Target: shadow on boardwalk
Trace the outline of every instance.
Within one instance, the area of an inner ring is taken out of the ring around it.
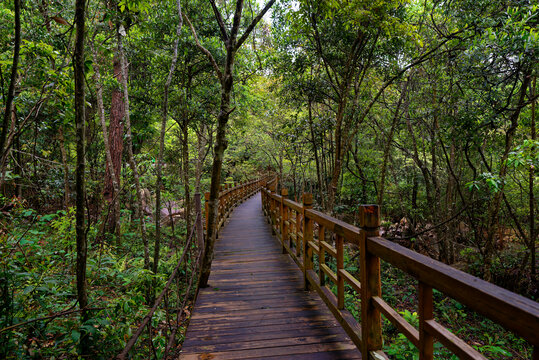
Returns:
[[[256,358],[271,359],[361,359],[360,353],[315,292],[304,292],[301,272],[288,256],[283,254],[278,241],[274,238],[262,212],[260,192],[235,209],[226,225],[222,230],[217,244],[208,288],[200,289],[184,342],[180,359],[250,359]]]

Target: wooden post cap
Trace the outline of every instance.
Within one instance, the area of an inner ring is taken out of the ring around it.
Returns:
[[[366,228],[376,228],[380,226],[380,205],[359,205],[359,216],[360,226]]]
[[[311,193],[304,193],[302,199],[303,205],[306,206],[311,206],[313,203],[313,198]]]
[[[286,188],[282,188],[281,191],[281,195],[284,196],[288,196],[288,190]]]

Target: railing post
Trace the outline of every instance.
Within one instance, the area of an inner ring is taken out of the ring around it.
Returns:
[[[274,183],[270,188],[270,221],[272,233],[272,235],[276,235],[275,228],[276,222],[275,207],[275,201],[273,197],[276,191],[275,190],[276,187]]]
[[[198,243],[198,248],[199,246],[201,257],[203,252],[204,247],[203,226],[202,220],[201,205],[201,195],[198,191],[194,195],[195,208],[196,218],[196,231]]]
[[[300,258],[302,245],[300,237],[300,233],[302,229],[301,224],[301,220],[303,213],[303,211],[296,211],[295,214],[296,227],[295,229],[296,239],[295,243],[296,251],[296,257],[299,261]]]
[[[233,207],[232,190],[232,186],[231,184],[227,184],[227,219],[230,215],[230,213]]]
[[[341,273],[341,270],[344,269],[344,240],[343,236],[336,234],[336,248],[337,256],[336,260],[337,270],[336,272],[337,276],[337,300],[338,304],[337,306],[339,310],[344,309],[344,279]]]
[[[309,290],[310,286],[307,277],[307,272],[313,268],[312,259],[312,250],[308,244],[309,242],[313,240],[313,221],[306,216],[305,211],[312,208],[313,199],[312,198],[312,194],[308,193],[304,193],[303,195],[302,218],[303,216],[303,239],[302,243],[303,251],[303,264],[304,282],[304,286],[305,290]]]
[[[282,249],[282,253],[286,255],[287,251],[285,245],[285,241],[288,242],[288,225],[285,223],[288,222],[288,213],[289,213],[288,209],[289,208],[284,205],[284,201],[287,197],[288,195],[288,191],[285,187],[281,191],[281,205],[280,203],[281,209],[281,233]]]
[[[319,225],[318,234],[318,244],[320,252],[319,255],[319,276],[320,286],[324,286],[325,284],[325,276],[326,276],[323,270],[322,265],[325,265],[325,254],[326,252],[324,246],[322,246],[322,242],[325,242],[325,228],[323,225]]]
[[[378,205],[360,205],[359,212],[361,230],[360,235],[360,263],[361,285],[361,301],[362,353],[364,359],[369,359],[369,353],[372,351],[377,351],[382,349],[382,339],[381,318],[380,311],[376,309],[372,301],[372,296],[381,296],[380,259],[367,251],[367,238],[372,237],[379,236],[380,216],[380,209]]]
[[[429,286],[419,281],[418,301],[419,329],[419,360],[433,360],[433,347],[434,339],[432,335],[425,331],[425,321],[433,319],[433,297],[432,287]]]

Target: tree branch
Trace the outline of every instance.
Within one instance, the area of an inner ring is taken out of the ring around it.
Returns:
[[[195,30],[186,13],[185,12],[182,14],[185,20],[188,24],[194,37],[197,46],[202,52],[209,60],[213,67],[216,72],[218,78],[222,83],[223,79],[223,75],[220,69],[211,53],[202,45],[201,44],[198,38]]]
[[[263,9],[258,15],[258,16],[254,18],[248,27],[238,41],[235,47],[236,50],[240,48],[241,46],[246,40],[252,31],[258,23],[267,12],[272,6],[275,2],[275,0],[270,0]]]
[[[216,4],[214,0],[210,0],[210,3],[214,12],[215,16],[216,19],[220,29],[222,38],[225,43],[227,42],[229,38],[224,21],[220,12],[216,5]]]

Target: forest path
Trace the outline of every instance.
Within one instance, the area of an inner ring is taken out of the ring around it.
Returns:
[[[302,273],[288,255],[284,254],[278,240],[273,236],[263,214],[260,192],[234,209],[226,225],[219,233],[208,288],[200,289],[183,345],[180,359],[250,359],[254,358],[273,359],[361,359],[360,353],[315,292],[304,291]]]

